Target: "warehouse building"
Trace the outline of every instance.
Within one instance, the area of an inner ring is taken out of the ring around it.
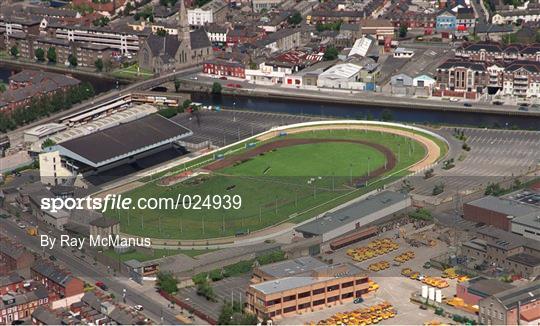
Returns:
[[[253,273],[252,282],[256,283],[263,282],[280,278],[289,277],[309,272],[313,270],[327,266],[327,264],[311,256],[302,257],[283,261],[254,268]]]
[[[326,242],[351,231],[359,229],[393,214],[401,212],[407,209],[411,206],[411,200],[409,195],[390,191],[383,191],[367,198],[353,203],[347,206],[332,212],[326,213],[325,216],[318,218],[295,228],[295,231],[300,233],[306,238],[318,236],[322,236],[322,242]]]
[[[512,227],[512,220],[532,213],[539,210],[531,206],[514,201],[491,196],[487,196],[476,200],[472,201],[463,205],[463,215],[464,219],[493,226],[506,231],[511,231]]]
[[[512,219],[511,224],[512,232],[534,240],[540,241],[540,210],[537,210],[529,214],[518,217]]]
[[[311,312],[340,304],[350,302],[368,292],[369,280],[365,271],[351,264],[334,264],[315,268],[310,271],[292,276],[249,285],[247,292],[247,302],[246,307],[247,311],[254,314],[261,319],[268,318],[277,319],[287,316]]]

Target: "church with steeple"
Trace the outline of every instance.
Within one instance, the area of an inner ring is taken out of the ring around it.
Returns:
[[[180,0],[180,7],[178,15],[179,22],[178,35],[168,35],[162,36],[155,34],[151,34],[142,44],[138,56],[138,63],[141,68],[150,70],[156,73],[177,70],[189,66],[200,64],[213,56],[211,43],[204,29],[198,29],[191,31],[188,21],[186,8],[183,0]]]

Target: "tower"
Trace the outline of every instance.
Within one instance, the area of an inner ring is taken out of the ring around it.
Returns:
[[[189,25],[187,11],[185,6],[185,2],[184,0],[180,0],[179,18],[178,37],[182,42],[190,48],[190,27]]]

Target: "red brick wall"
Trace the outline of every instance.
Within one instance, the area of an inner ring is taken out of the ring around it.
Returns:
[[[510,231],[510,223],[506,215],[495,212],[488,209],[485,209],[468,204],[463,204],[463,210],[464,218],[471,221],[484,223],[488,225],[492,225],[498,228],[502,229],[506,231]]]

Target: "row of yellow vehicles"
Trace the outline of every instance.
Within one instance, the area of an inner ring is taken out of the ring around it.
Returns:
[[[355,261],[359,262],[373,258],[390,252],[399,249],[399,244],[393,240],[389,238],[384,238],[382,239],[377,239],[369,242],[367,246],[363,247],[359,247],[354,249],[348,249],[346,253]]]
[[[334,314],[329,318],[318,322],[317,325],[357,325],[362,326],[376,324],[383,320],[395,317],[397,312],[391,304],[385,301],[384,302],[364,308],[360,308],[349,312],[339,313]]]
[[[399,255],[394,258],[394,261],[401,263],[403,263],[410,260],[415,258],[415,253],[412,251],[407,251]]]
[[[449,268],[444,270],[441,276],[442,278],[457,279],[458,282],[465,282],[469,280],[469,277],[466,275],[461,275],[456,272],[455,268]]]
[[[387,269],[390,267],[390,263],[386,261],[382,261],[374,263],[373,263],[369,265],[368,269],[375,272]]]
[[[430,286],[435,287],[440,289],[448,287],[449,285],[447,281],[443,279],[437,277],[425,276],[416,271],[411,270],[413,269],[407,268],[403,268],[400,274],[411,279],[421,281],[421,282]]]

